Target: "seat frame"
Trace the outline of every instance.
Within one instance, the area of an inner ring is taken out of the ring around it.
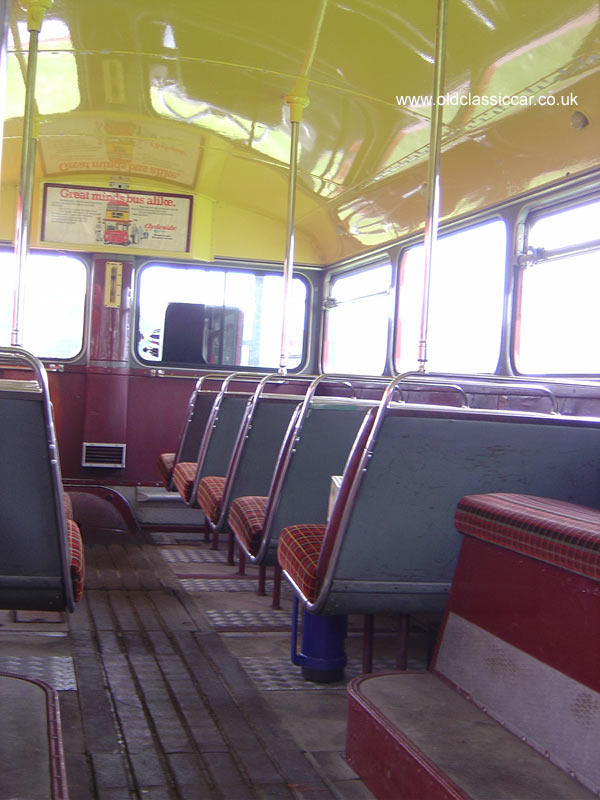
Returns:
[[[39,360],[21,347],[0,348],[0,370],[20,374],[24,369],[33,374],[33,380],[0,379],[0,400],[10,404],[1,417],[4,430],[3,444],[8,452],[14,446],[12,461],[5,457],[1,471],[0,512],[4,520],[0,543],[0,569],[5,573],[0,576],[0,607],[36,610],[74,610],[74,598],[69,559],[69,548],[58,450],[45,368]],[[10,565],[18,562],[26,566],[18,570]],[[5,416],[11,407],[14,414],[14,420]],[[2,557],[2,548],[8,548]],[[14,431],[13,442],[9,438]]]

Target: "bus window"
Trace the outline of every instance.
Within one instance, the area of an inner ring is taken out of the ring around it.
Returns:
[[[598,313],[598,299],[600,295],[600,252],[597,234],[600,211],[600,200],[536,217],[529,228],[527,239],[533,260],[521,272],[520,297],[516,327],[514,360],[517,371],[526,374],[600,374],[600,352],[598,345],[600,334],[600,317]]]
[[[489,373],[495,371],[499,357],[504,296],[506,241],[506,227],[502,220],[495,220],[443,236],[438,240],[431,275],[427,339],[427,371]],[[424,286],[424,248],[422,244],[407,249],[402,258],[399,280],[395,357],[395,367],[398,372],[415,371],[419,366],[419,347]]]
[[[326,302],[326,311],[323,368],[325,372],[379,375],[383,374],[386,364],[389,320],[391,312],[391,285],[392,273],[391,264],[386,263],[341,275],[332,279],[329,296]]]
[[[85,265],[79,258],[66,255],[57,256],[41,253],[33,253],[28,256],[24,286],[24,306],[22,324],[22,346],[40,358],[71,359],[80,353],[83,343],[87,273]],[[3,251],[0,255],[0,340],[3,345],[10,345],[13,314],[13,300],[16,281],[15,259],[13,251]]]
[[[150,264],[140,271],[138,286],[138,322],[137,355],[143,361],[195,366],[251,367],[269,370],[279,367],[281,337],[283,280],[281,275],[247,271],[159,264]],[[288,324],[288,369],[299,368],[305,359],[305,331],[307,307],[307,282],[297,276],[293,279]],[[197,347],[189,347],[181,341],[177,332],[183,327],[195,338]],[[180,321],[185,318],[194,322],[187,324]]]

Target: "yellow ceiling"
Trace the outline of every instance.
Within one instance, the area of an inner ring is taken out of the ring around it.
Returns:
[[[420,0],[339,0],[202,0],[102,0],[55,0],[42,25],[36,99],[40,125],[36,180],[38,218],[42,181],[102,186],[121,176],[134,188],[158,188],[196,196],[192,255],[283,259],[290,133],[285,97],[308,65],[308,100],[301,125],[297,204],[298,260],[326,265],[421,228],[425,211],[430,105],[397,101],[401,95],[428,95],[432,90],[436,2]],[[441,171],[443,216],[464,214],[598,164],[600,36],[599,7],[593,0],[449,0],[445,92],[471,98],[470,104],[445,106]],[[2,236],[10,237],[10,221],[19,173],[27,36],[24,10],[12,3],[2,170]],[[570,96],[577,95],[577,106],[482,106],[482,97]],[[590,123],[582,129],[574,128],[572,116],[578,109]]]

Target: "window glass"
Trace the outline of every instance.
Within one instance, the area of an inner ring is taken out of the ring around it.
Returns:
[[[62,113],[78,108],[80,104],[80,92],[77,65],[69,30],[63,21],[46,17],[39,33],[39,48],[35,91],[37,108],[40,114],[47,115]],[[26,21],[19,21],[16,26],[9,31],[7,46],[8,52],[6,82],[7,86],[6,99],[5,118],[22,117],[25,98],[25,82],[22,63],[15,51],[26,54],[29,46],[29,34]],[[46,157],[48,149],[53,150],[55,146],[50,145],[43,150]]]
[[[443,236],[438,240],[431,273],[427,339],[427,358],[426,367],[427,371],[477,373],[494,371],[498,361],[501,338],[505,275],[506,229],[503,221],[496,220]],[[419,369],[419,347],[424,289],[424,244],[407,249],[403,256],[399,279],[398,314],[395,356],[395,368],[399,373]]]
[[[25,271],[24,291],[24,305],[22,323],[22,346],[38,357],[58,359],[68,359],[77,356],[82,349],[85,312],[87,273],[85,265],[79,258],[66,255],[53,255],[36,253],[29,255]],[[10,345],[13,315],[13,306],[17,275],[13,251],[2,251],[0,255],[0,340],[3,345]]]
[[[553,260],[541,260],[523,269],[521,274],[520,295],[515,341],[515,366],[519,372],[529,374],[600,374],[600,316],[598,312],[598,298],[600,294],[600,250],[590,251]],[[600,214],[600,200],[582,206],[566,209],[538,218],[528,231],[528,242],[530,246],[548,251],[582,243],[598,238],[597,231]]]
[[[391,265],[387,263],[334,278],[331,283],[326,322],[323,364],[324,371],[335,373],[382,375],[386,366],[388,331],[392,299],[390,290],[392,275]]]
[[[527,233],[528,245],[536,248],[541,247],[548,250],[574,245],[599,238],[598,223],[600,216],[600,200],[579,206],[565,209],[537,218],[529,228]]]
[[[138,296],[138,357],[147,361],[177,364],[242,366],[274,369],[279,366],[282,321],[283,279],[281,275],[198,267],[152,264],[143,269],[140,274]],[[304,355],[304,335],[307,300],[307,285],[303,279],[296,277],[292,280],[288,325],[288,367],[293,370],[302,363]]]

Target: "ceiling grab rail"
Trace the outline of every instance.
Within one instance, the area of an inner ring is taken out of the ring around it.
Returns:
[[[22,346],[22,323],[24,311],[25,273],[29,249],[31,209],[37,140],[37,126],[35,100],[35,85],[36,79],[39,35],[45,12],[51,7],[53,0],[22,0],[21,5],[28,13],[27,25],[29,33],[29,45],[27,66],[20,176],[15,227],[15,242],[14,249],[17,268],[17,274],[14,298],[11,342],[13,346]]]
[[[302,118],[302,112],[309,102],[307,95],[308,81],[308,75],[314,59],[327,5],[327,0],[321,0],[321,4],[315,23],[310,42],[310,46],[305,58],[301,71],[296,80],[292,93],[285,96],[284,101],[289,105],[290,113],[291,140],[290,149],[290,171],[289,175],[285,258],[283,272],[283,288],[280,360],[278,373],[283,375],[287,374],[288,348],[288,324],[294,261],[295,237],[295,204],[299,135],[299,129]]]
[[[447,5],[447,0],[438,0],[435,49],[433,94],[432,95],[432,117],[430,129],[429,158],[427,190],[427,206],[424,237],[425,257],[423,298],[422,302],[420,335],[418,359],[420,372],[424,372],[427,359],[427,344],[431,273],[438,231],[440,204],[440,163],[443,104],[438,102],[444,87]]]

